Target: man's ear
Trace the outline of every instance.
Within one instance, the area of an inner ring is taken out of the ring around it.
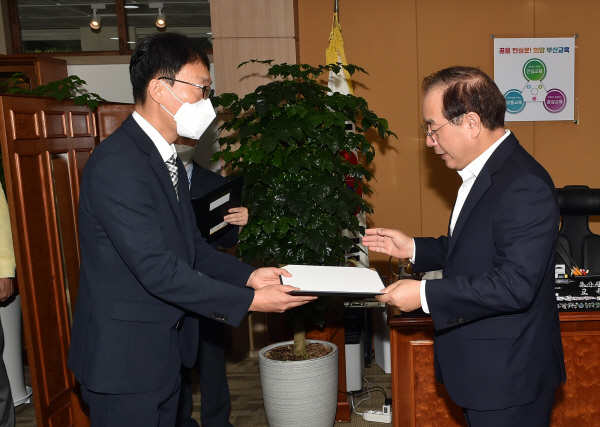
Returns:
[[[482,125],[480,116],[478,114],[473,112],[468,112],[466,118],[469,133],[472,139],[476,139],[480,134],[482,130]]]
[[[161,82],[157,79],[153,79],[149,82],[148,89],[148,94],[155,102],[159,104],[163,104],[164,90]]]

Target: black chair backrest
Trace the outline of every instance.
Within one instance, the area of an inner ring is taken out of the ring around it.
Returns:
[[[580,267],[587,269],[592,273],[596,274],[600,273],[600,236],[593,234],[590,229],[588,220],[590,215],[600,215],[600,189],[592,189],[587,186],[579,185],[571,185],[557,189],[559,208],[562,220],[558,241]]]

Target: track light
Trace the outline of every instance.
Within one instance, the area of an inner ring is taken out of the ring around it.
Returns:
[[[101,17],[98,17],[97,14],[97,8],[94,7],[93,9],[93,13],[90,22],[90,27],[95,30],[96,30],[100,29],[101,25]]]
[[[163,12],[162,14],[162,9],[160,6],[158,9],[158,14],[156,20],[156,27],[159,28],[164,28],[166,25],[166,16]]]

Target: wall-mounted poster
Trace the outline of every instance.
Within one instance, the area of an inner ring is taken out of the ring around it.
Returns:
[[[575,38],[494,38],[494,79],[507,101],[506,121],[541,121],[574,120],[574,70]]]

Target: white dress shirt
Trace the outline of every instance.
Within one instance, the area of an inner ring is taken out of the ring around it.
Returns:
[[[169,144],[163,136],[144,118],[136,111],[131,114],[134,119],[142,129],[149,137],[155,145],[159,152],[162,158],[165,162],[175,153],[177,156],[176,150],[174,144]]]
[[[510,131],[506,130],[504,135],[485,151],[462,170],[458,171],[463,181],[461,187],[459,188],[452,215],[450,225],[450,237],[452,233],[463,206],[479,174],[488,160],[501,143],[510,135]],[[426,280],[422,280],[420,287],[420,296],[423,312],[430,313],[427,302],[425,291]],[[413,244],[414,250],[413,257],[410,261],[414,263],[416,259],[416,246],[413,238]]]

